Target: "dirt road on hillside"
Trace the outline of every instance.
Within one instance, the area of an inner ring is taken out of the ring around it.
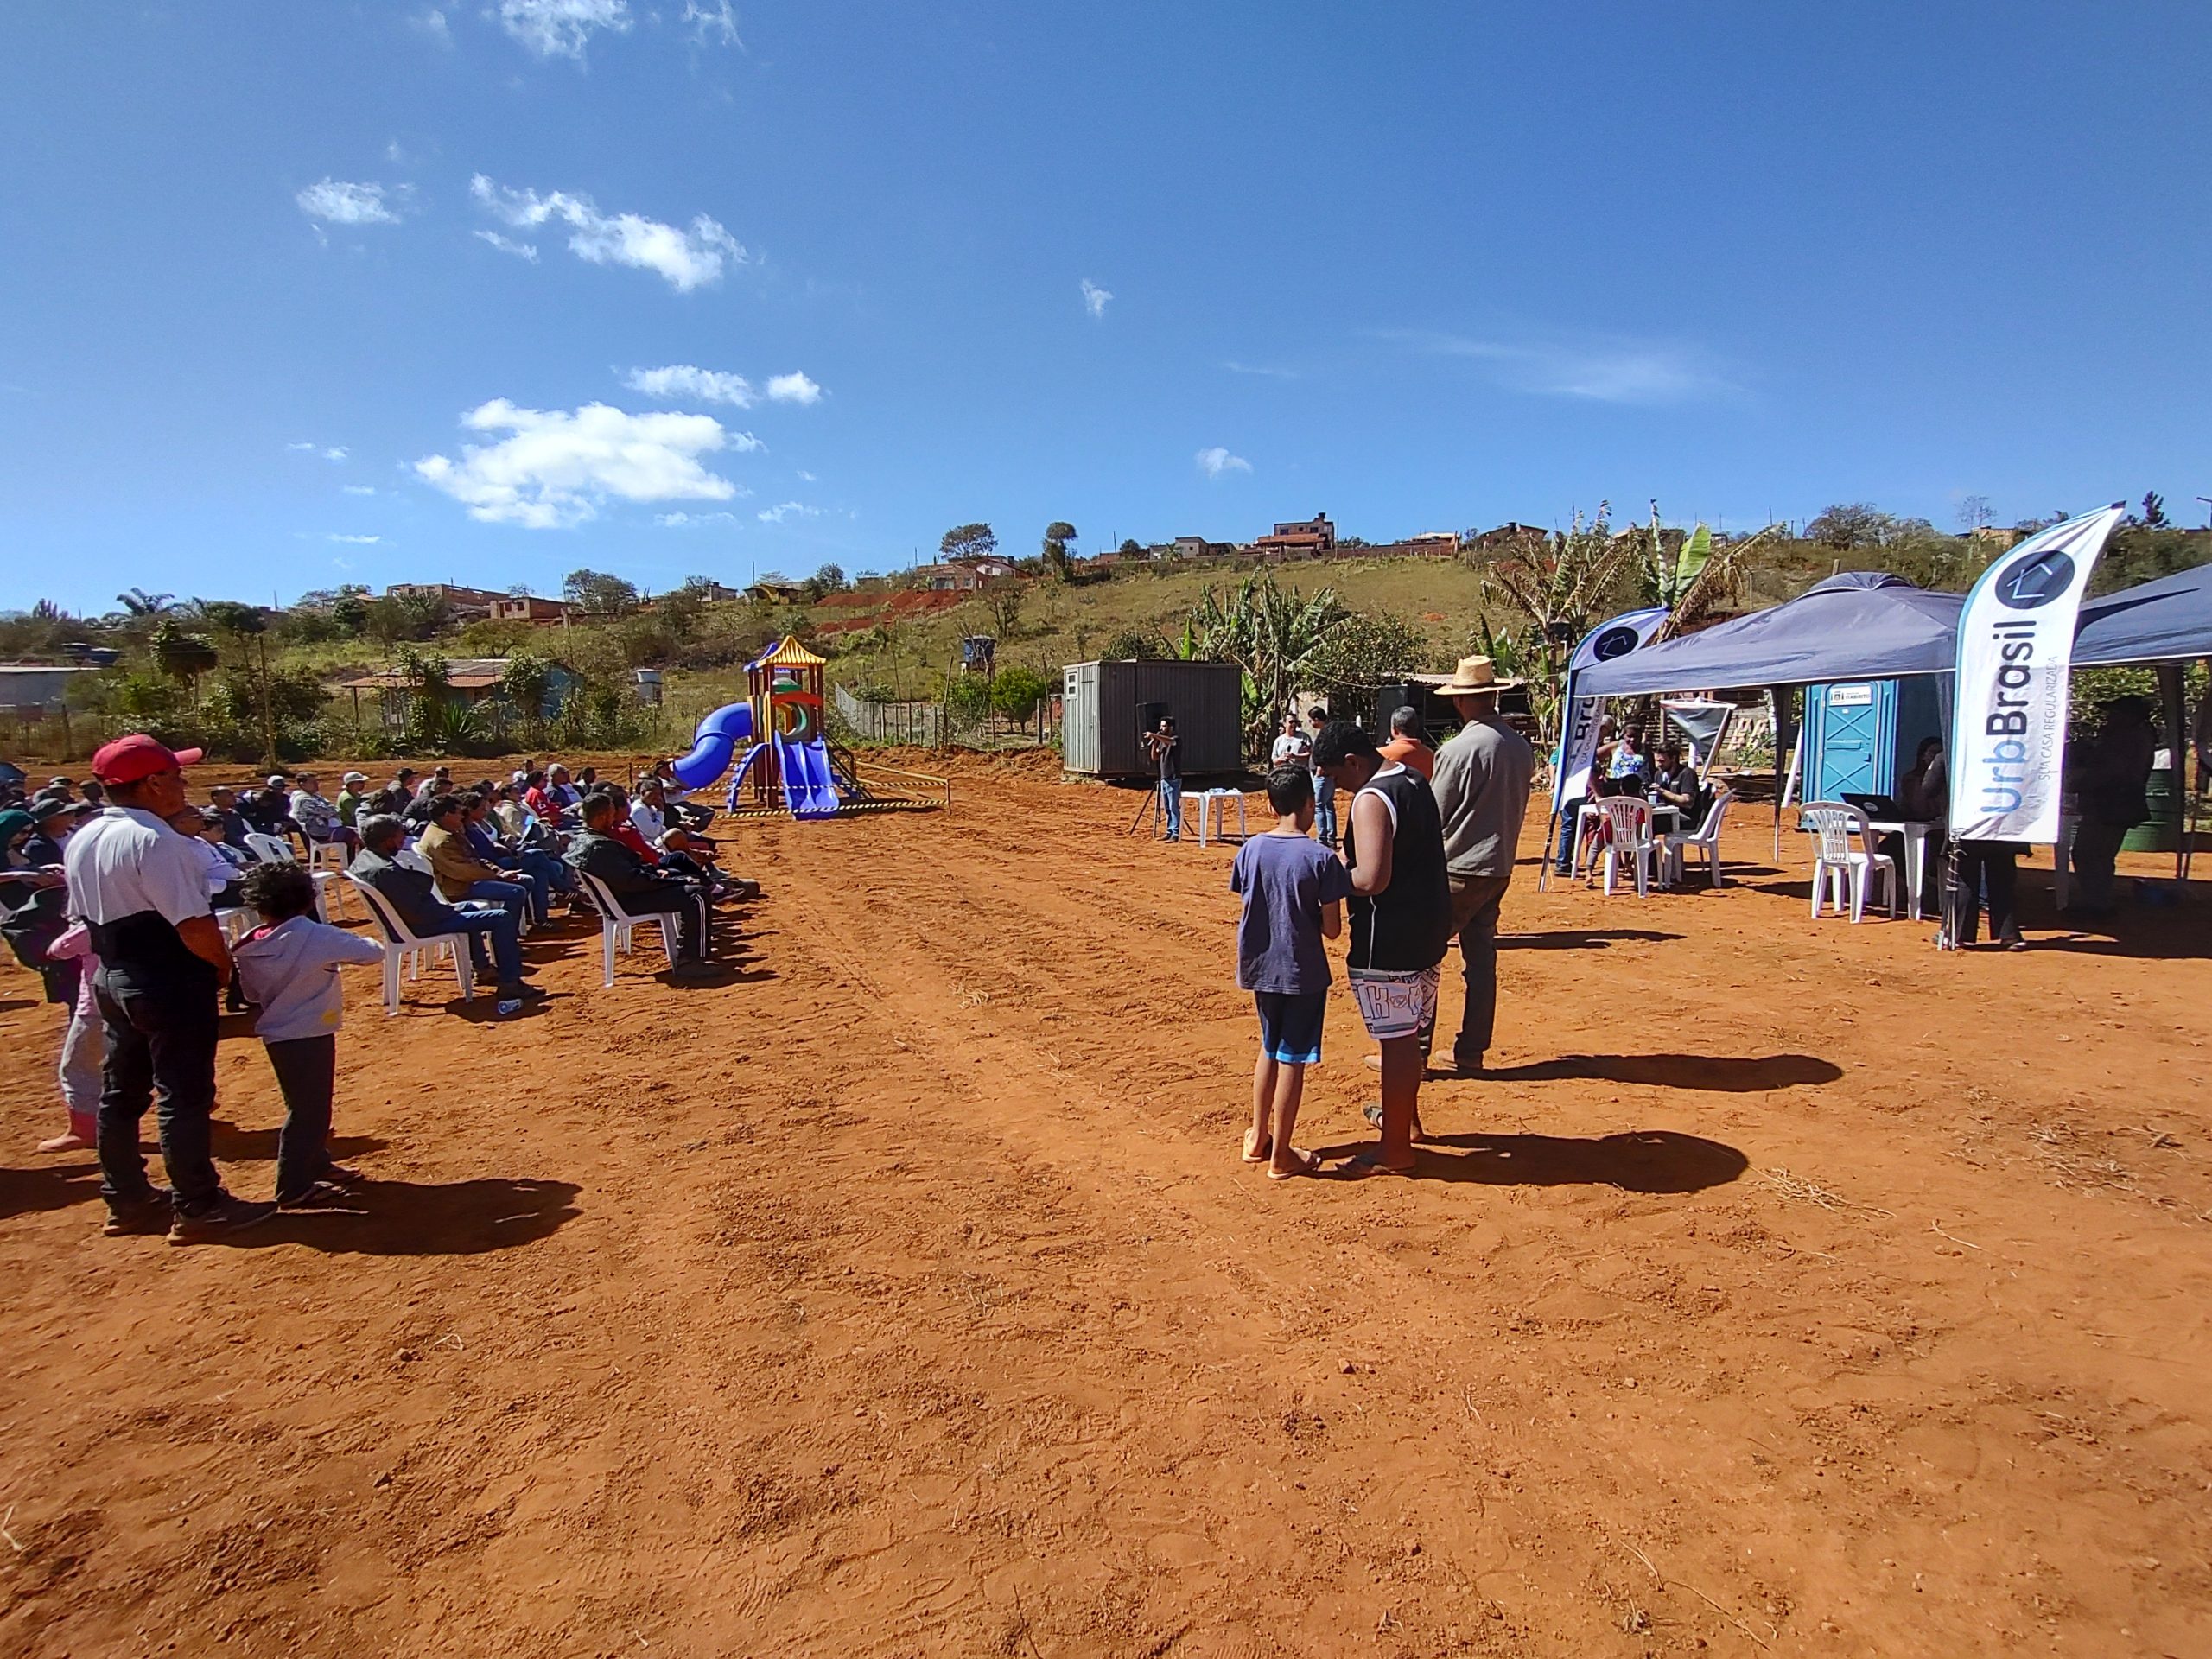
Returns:
[[[2165,941],[2198,956],[2147,961],[2101,939],[2022,954],[1936,955],[1923,925],[1808,920],[1802,868],[1649,901],[1535,888],[1526,863],[1507,902],[1497,1077],[1429,1084],[1421,1179],[1268,1184],[1237,1163],[1254,1031],[1231,978],[1228,850],[1127,839],[1130,797],[1010,772],[962,780],[957,813],[741,827],[734,850],[767,895],[744,912],[739,982],[677,991],[634,960],[602,991],[594,935],[534,948],[553,999],[534,1018],[478,1024],[426,977],[389,1022],[359,976],[341,1039],[340,1153],[371,1173],[363,1217],[286,1218],[225,1249],[102,1238],[90,1159],[41,1160],[59,1016],[0,980],[1,1072],[12,1108],[1,1154],[0,1651],[33,1655],[1092,1655],[2201,1654],[2212,1650],[2212,1126],[2201,1103],[2208,969],[2179,912]],[[223,1046],[221,1160],[240,1191],[265,1192],[279,1109],[257,1045]],[[1338,996],[1306,1113],[1309,1143],[1349,1150],[1372,1084],[1353,1009]]]

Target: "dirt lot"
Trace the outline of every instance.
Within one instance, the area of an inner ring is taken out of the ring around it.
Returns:
[[[1254,1030],[1230,976],[1229,850],[1126,838],[1136,797],[1013,770],[963,779],[956,813],[742,828],[741,864],[765,881],[737,984],[678,992],[633,960],[601,991],[594,938],[542,948],[551,1003],[519,1022],[473,1023],[426,977],[389,1022],[359,974],[342,1046],[340,1152],[373,1175],[362,1217],[288,1218],[223,1248],[101,1238],[92,1160],[29,1150],[60,1122],[50,1075],[59,1014],[0,979],[0,1071],[11,1110],[0,1166],[0,1652],[353,1656],[1409,1654],[2202,1655],[2212,1651],[2212,1129],[2203,1103],[2207,931],[2201,899],[2121,944],[2050,932],[2043,875],[2029,875],[2031,953],[1937,956],[1923,925],[1808,920],[1802,867],[1672,898],[1538,893],[1527,864],[1508,902],[1498,1077],[1429,1084],[1420,1179],[1268,1184],[1236,1162]],[[219,1156],[241,1192],[265,1195],[279,1109],[257,1045],[224,1046]],[[1373,1085],[1348,1000],[1337,998],[1306,1116],[1311,1145],[1349,1149]]]

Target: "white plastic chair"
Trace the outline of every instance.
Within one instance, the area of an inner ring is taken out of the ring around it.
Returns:
[[[1878,871],[1882,877],[1889,915],[1893,920],[1897,914],[1898,871],[1895,859],[1866,845],[1867,819],[1860,810],[1843,803],[1815,802],[1801,807],[1801,823],[1818,835],[1809,913],[1817,919],[1822,913],[1824,897],[1831,897],[1839,916],[1845,909],[1844,894],[1848,885],[1851,920],[1855,924],[1862,920],[1869,881]]]
[[[1609,828],[1604,848],[1604,892],[1609,896],[1614,893],[1618,864],[1622,859],[1632,859],[1637,896],[1648,897],[1655,846],[1651,831],[1651,813],[1648,802],[1634,796],[1616,796],[1599,800],[1600,821]]]
[[[1665,851],[1670,884],[1681,886],[1685,879],[1685,852],[1690,849],[1699,851],[1715,890],[1726,885],[1719,852],[1719,838],[1726,810],[1735,798],[1732,790],[1724,787],[1717,793],[1702,824],[1694,832],[1680,832],[1665,836]]]
[[[334,891],[341,902],[344,888],[343,869],[330,869],[312,862],[306,866],[313,883],[318,919],[328,924],[333,912],[329,901]],[[266,833],[249,830],[245,836],[248,849],[261,863],[300,863],[289,843],[281,837]]]
[[[404,961],[410,969],[409,977],[420,979],[425,952],[435,957],[449,956],[454,963],[463,1001],[474,995],[474,968],[467,936],[457,933],[416,936],[370,882],[348,873],[344,879],[358,892],[385,935],[383,986],[387,1018],[397,1014],[400,1002],[400,970]]]
[[[672,970],[676,965],[676,940],[673,933],[674,916],[668,912],[646,912],[633,916],[626,914],[601,880],[579,869],[577,874],[601,918],[603,987],[610,988],[615,983],[615,961],[618,952],[627,955],[632,948],[632,936],[639,926],[649,924],[658,925],[663,950]]]

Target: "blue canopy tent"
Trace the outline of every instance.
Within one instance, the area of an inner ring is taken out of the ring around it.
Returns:
[[[2181,664],[2190,658],[2212,657],[2212,566],[2201,566],[2087,602],[2082,609],[2073,659],[2076,666],[2147,665],[2157,669],[2164,714],[2166,743],[2173,760],[2171,790],[2183,817],[2177,844],[2177,876],[2186,877],[2193,850],[2194,830],[2186,801],[2185,774],[2188,729]]]
[[[2212,655],[2212,564],[2150,582],[2086,603],[2082,607],[2074,658],[2076,666],[2148,665]]]
[[[1786,758],[1794,747],[1786,693],[1793,687],[1840,681],[1951,673],[1955,666],[1956,632],[1964,595],[1926,591],[1885,572],[1847,572],[1828,577],[1787,602],[1595,665],[1578,677],[1577,696],[1609,696],[1758,687],[1769,690],[1776,715],[1775,836],[1778,853]]]

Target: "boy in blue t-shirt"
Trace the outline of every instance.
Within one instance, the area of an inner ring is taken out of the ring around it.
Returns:
[[[1342,902],[1352,894],[1348,872],[1335,854],[1310,837],[1316,810],[1310,773],[1300,768],[1274,771],[1267,779],[1267,793],[1279,821],[1272,830],[1245,841],[1232,866],[1229,887],[1244,899],[1238,927],[1237,986],[1254,994],[1261,1030],[1260,1052],[1254,1073],[1254,1121],[1243,1141],[1243,1161],[1267,1165],[1270,1179],[1317,1173],[1320,1158],[1294,1147],[1292,1137],[1302,1096],[1305,1067],[1319,1062],[1330,971],[1322,943],[1342,931]]]

